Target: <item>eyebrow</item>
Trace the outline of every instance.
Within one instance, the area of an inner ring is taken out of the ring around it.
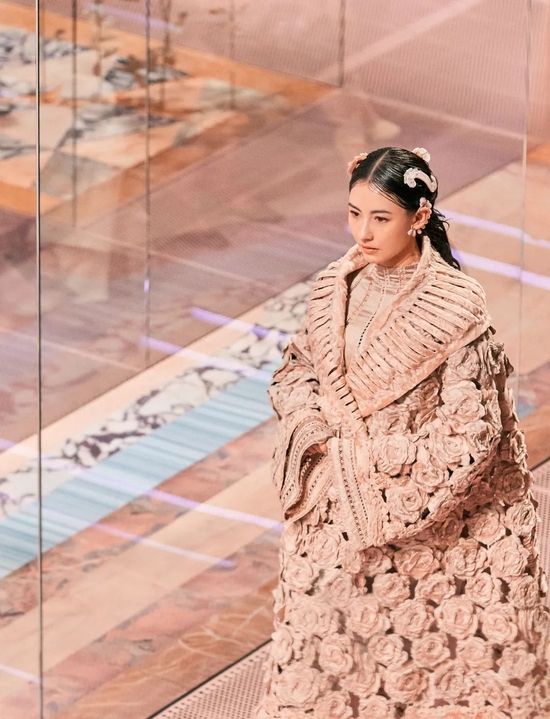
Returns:
[[[390,211],[384,210],[374,210],[369,214],[392,214]],[[360,212],[361,210],[357,207],[351,203],[348,203],[349,206],[356,210]]]

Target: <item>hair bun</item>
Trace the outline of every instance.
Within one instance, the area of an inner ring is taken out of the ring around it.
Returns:
[[[424,148],[420,147],[416,147],[411,151],[415,154],[425,160],[426,163],[429,163],[431,159],[431,156],[429,152]]]

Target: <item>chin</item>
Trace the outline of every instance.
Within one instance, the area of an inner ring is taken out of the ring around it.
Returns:
[[[362,250],[362,254],[371,262],[375,262],[376,263],[381,261],[382,257],[380,251],[374,252],[375,253],[366,252]]]

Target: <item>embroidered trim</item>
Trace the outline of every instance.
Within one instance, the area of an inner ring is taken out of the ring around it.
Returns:
[[[330,439],[328,445],[334,472],[335,485],[340,497],[345,526],[350,530],[350,541],[354,542],[359,549],[371,546],[378,546],[384,543],[384,520],[388,518],[382,497],[375,487],[371,483],[368,472],[358,471],[354,438]],[[372,458],[365,458],[365,466],[372,464]],[[368,445],[361,449],[367,454]]]
[[[370,282],[367,287],[363,297],[354,310],[347,318],[347,324],[351,323],[354,318],[356,317],[370,297],[372,290],[372,285]],[[350,289],[351,292],[351,286]]]
[[[385,287],[383,291],[380,295],[378,304],[373,314],[366,324],[362,331],[358,341],[356,354],[362,351],[363,342],[364,338],[378,311],[385,297],[386,292]]]
[[[310,511],[322,500],[329,490],[331,486],[331,482],[330,463],[328,455],[318,455],[314,464],[305,472],[301,478],[303,489],[302,496],[298,503],[291,508],[287,513],[287,517],[293,521],[298,520]]]
[[[282,487],[278,488],[280,500],[284,511],[289,511],[295,504],[299,502],[303,494],[305,478],[310,474],[320,457],[312,456],[304,457],[305,450],[314,444],[324,441],[330,437],[332,433],[325,423],[317,417],[307,417],[296,426],[290,438],[286,464],[284,470]]]

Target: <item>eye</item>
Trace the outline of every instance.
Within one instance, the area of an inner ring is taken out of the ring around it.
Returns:
[[[356,211],[352,209],[349,210],[351,215],[355,217],[357,217],[359,213]]]
[[[378,221],[383,222],[387,222],[387,218],[381,216],[377,216],[374,218]]]

